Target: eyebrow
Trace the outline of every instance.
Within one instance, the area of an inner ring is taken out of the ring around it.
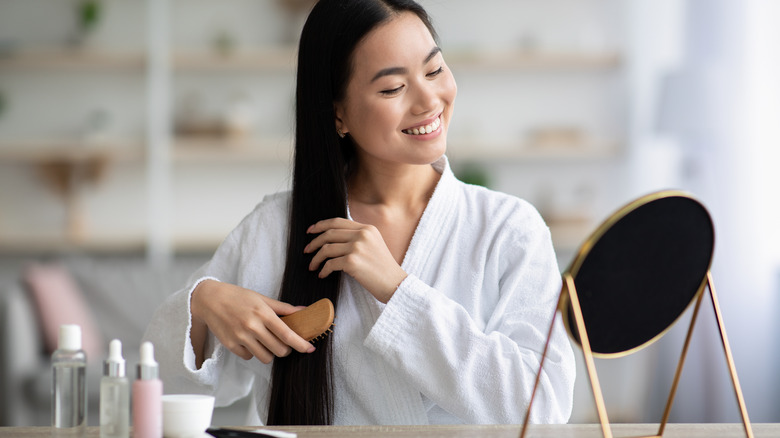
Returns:
[[[404,74],[409,72],[405,67],[390,67],[380,70],[371,80],[372,83],[382,77],[386,76]],[[424,59],[423,64],[424,65],[426,64],[437,55],[441,50],[439,46],[435,46]]]

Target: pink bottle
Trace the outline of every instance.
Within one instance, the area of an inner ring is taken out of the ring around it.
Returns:
[[[145,341],[140,347],[140,361],[137,368],[138,378],[134,381],[132,389],[133,421],[133,438],[159,438],[163,437],[162,418],[162,401],[163,385],[159,377],[159,367],[154,358],[154,351],[153,344]]]

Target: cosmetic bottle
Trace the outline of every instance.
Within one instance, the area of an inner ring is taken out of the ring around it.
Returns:
[[[82,349],[81,326],[72,324],[61,325],[59,331],[58,348],[52,355],[52,370],[53,374],[52,387],[52,400],[51,413],[52,437],[56,438],[65,437],[84,437],[86,432],[87,416],[86,367],[86,354]]]
[[[100,438],[129,438],[129,414],[130,410],[129,401],[129,384],[126,374],[125,360],[122,356],[122,345],[120,340],[114,339],[109,344],[109,356],[104,362],[104,372],[100,384]]]
[[[145,341],[140,347],[140,361],[137,368],[137,377],[132,386],[133,398],[133,438],[162,438],[162,399],[163,385],[159,377],[159,367],[154,358],[153,344]]]

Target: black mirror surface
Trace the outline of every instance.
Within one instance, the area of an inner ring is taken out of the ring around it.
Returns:
[[[586,241],[568,271],[573,278],[591,348],[594,354],[603,357],[626,355],[647,345],[661,336],[680,316],[703,288],[711,262],[714,244],[714,227],[709,214],[702,204],[681,192],[659,192],[639,199],[615,213]],[[573,339],[580,342],[570,302],[564,309],[564,322]]]

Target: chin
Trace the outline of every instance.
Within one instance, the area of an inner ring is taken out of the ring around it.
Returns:
[[[441,137],[442,142],[438,142],[434,147],[433,146],[427,155],[431,158],[428,164],[432,163],[438,160],[446,154],[447,149],[446,136],[446,132]]]
[[[430,153],[426,153],[423,155],[419,155],[413,159],[413,164],[424,165],[429,165],[434,163],[444,156],[446,152],[446,148],[442,148],[441,150],[435,151],[430,151]]]

